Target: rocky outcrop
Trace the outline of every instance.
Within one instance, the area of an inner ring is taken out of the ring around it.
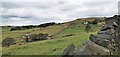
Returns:
[[[64,54],[67,55],[73,55],[75,50],[75,46],[72,44],[70,45],[64,50]]]
[[[119,51],[120,53],[120,15],[115,15],[115,16],[108,18],[105,19],[106,26],[105,24],[101,29],[97,34],[98,35],[95,35],[91,34],[89,38],[91,40],[87,41],[84,41],[82,46],[75,49],[74,54],[72,50],[72,54],[70,51],[69,53],[71,54],[64,53],[64,55],[74,55],[72,56],[77,55],[116,55],[120,54]],[[64,52],[68,52],[69,49],[69,47],[67,51],[66,49]]]
[[[104,47],[109,48],[109,46],[112,42],[113,39],[114,41],[115,35],[114,37],[114,32],[112,30],[112,26],[108,26],[106,25],[104,26],[103,26],[101,30],[100,29],[100,33],[99,31],[97,35],[95,35],[91,34],[89,39],[99,45]]]
[[[76,49],[75,53],[73,54],[76,55],[110,55],[110,51],[107,49],[98,45],[91,41],[84,41],[83,43],[84,45]]]
[[[23,41],[28,42],[37,41],[41,40],[45,40],[50,39],[49,35],[47,34],[40,33],[38,34],[25,34],[22,36],[23,40]]]

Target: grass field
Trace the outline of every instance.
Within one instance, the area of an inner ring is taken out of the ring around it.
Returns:
[[[18,41],[18,40],[22,40],[21,37],[23,35],[27,33],[32,34],[45,33],[49,33],[47,34],[52,35],[58,32],[64,28],[60,25],[56,25],[54,26],[50,26],[46,28],[36,28],[24,30],[22,30],[10,31],[10,28],[3,28],[2,31],[2,39],[10,37],[13,38]],[[33,30],[34,30],[34,31],[33,32]]]
[[[93,32],[87,33],[84,31],[85,26],[75,26],[69,27],[63,30],[63,27],[59,25],[55,26],[51,26],[43,29],[37,28],[30,29],[26,30],[22,30],[14,31],[10,32],[9,29],[11,28],[4,28],[2,32],[3,32],[3,38],[10,37],[15,38],[18,42],[21,36],[22,35],[29,32],[29,33],[33,34],[38,33],[47,33],[51,35],[55,34],[55,33],[59,33],[53,36],[53,39],[49,40],[45,40],[41,41],[33,42],[21,45],[13,45],[9,47],[3,47],[3,51],[2,49],[3,55],[62,55],[63,53],[63,51],[68,45],[73,44],[78,47],[79,46],[81,46],[83,41],[85,40],[89,40],[89,35],[92,34],[96,34],[97,30],[98,32],[101,27],[102,26],[94,26]],[[75,34],[75,35],[67,37],[62,37],[69,34]],[[61,31],[60,33],[57,32]]]

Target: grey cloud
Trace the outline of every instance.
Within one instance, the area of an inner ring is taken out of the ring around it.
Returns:
[[[53,2],[47,1],[49,2],[12,2],[8,3],[10,2],[5,2],[3,6],[3,8],[6,8],[6,10],[3,14],[3,22],[7,22],[3,24],[5,25],[6,24],[16,25],[16,24],[20,25],[21,23],[21,25],[32,24],[38,24],[48,22],[54,22],[52,21],[59,22],[63,22],[73,20],[74,18],[76,18],[74,19],[83,17],[96,16],[112,16],[113,14],[117,14],[116,8],[117,8],[116,4],[111,2],[89,2],[79,3],[81,4],[77,3],[77,5],[75,1],[75,3],[73,2],[67,2],[62,0],[62,1]]]
[[[18,5],[13,3],[14,2],[2,2],[2,7],[5,8],[15,8],[22,7]]]

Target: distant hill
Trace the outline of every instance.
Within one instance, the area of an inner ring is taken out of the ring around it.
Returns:
[[[100,22],[104,22],[105,17],[104,19],[104,17],[89,17],[87,18],[78,18],[72,21],[66,22],[63,24],[74,25],[83,25],[81,24],[87,21],[91,21],[98,20]]]

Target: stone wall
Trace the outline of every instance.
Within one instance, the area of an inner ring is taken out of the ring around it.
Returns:
[[[64,51],[64,55],[74,55],[72,56],[77,55],[118,55],[120,51],[120,47],[119,49],[120,43],[120,15],[115,15],[115,16],[108,18],[105,19],[105,23],[106,23],[97,34],[98,35],[95,35],[91,34],[89,38],[91,40],[87,41],[84,41],[82,46],[77,48],[74,47],[74,45],[68,46]],[[72,48],[73,46],[74,48]]]

